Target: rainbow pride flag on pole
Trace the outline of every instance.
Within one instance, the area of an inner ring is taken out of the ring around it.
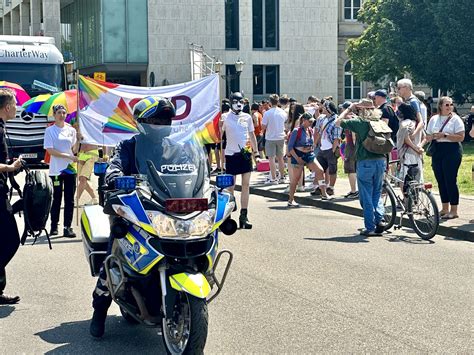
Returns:
[[[177,113],[172,125],[192,127],[202,143],[217,143],[220,137],[219,130],[220,111],[219,92],[219,75],[216,74],[194,81],[162,87],[138,87],[97,81],[83,76],[79,78],[79,124],[86,143],[112,146],[123,140],[128,139],[139,132],[133,116],[133,108],[136,103],[147,96],[161,96],[170,99],[175,106]]]

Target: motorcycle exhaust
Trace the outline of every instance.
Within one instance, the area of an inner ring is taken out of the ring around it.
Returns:
[[[226,235],[233,235],[237,230],[237,222],[234,220],[230,218],[227,218],[221,225],[219,228],[221,232],[222,232]]]

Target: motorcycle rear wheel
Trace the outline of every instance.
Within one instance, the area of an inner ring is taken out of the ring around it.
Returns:
[[[167,354],[177,355],[180,354],[203,354],[208,332],[208,312],[206,299],[197,298],[181,291],[176,298],[173,315],[168,315],[167,319],[163,318],[162,325],[162,333],[163,341]]]

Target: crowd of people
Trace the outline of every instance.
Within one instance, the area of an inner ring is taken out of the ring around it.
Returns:
[[[218,161],[218,168],[239,176],[241,172],[235,170],[235,154],[240,154],[240,148],[251,145],[255,156],[268,159],[269,171],[265,185],[289,184],[284,192],[288,194],[288,208],[299,207],[294,198],[295,192],[305,191],[324,200],[330,200],[336,193],[339,158],[343,159],[344,172],[348,177],[351,189],[343,195],[348,199],[359,199],[364,211],[365,228],[361,233],[367,235],[378,235],[384,230],[383,207],[380,199],[383,177],[387,168],[403,181],[408,176],[420,182],[424,181],[423,170],[425,149],[432,158],[432,168],[438,184],[442,205],[439,216],[443,219],[458,219],[459,192],[457,177],[463,155],[461,142],[465,139],[465,124],[455,111],[453,100],[446,96],[438,98],[437,108],[432,108],[430,101],[425,99],[425,93],[421,91],[414,92],[411,80],[405,78],[398,81],[396,89],[391,92],[381,89],[369,92],[366,98],[358,102],[345,102],[337,107],[332,97],[318,98],[310,95],[304,104],[287,96],[270,95],[268,100],[251,103],[239,94],[239,98],[224,99],[222,105],[222,118],[224,146],[235,141],[235,126],[230,126],[230,119],[248,122],[239,138],[239,148],[225,149],[225,153]],[[389,154],[377,154],[367,150],[363,143],[367,137],[371,120],[384,122],[391,130],[393,149]],[[243,187],[247,192],[251,170],[251,161],[247,159]],[[241,107],[235,111],[233,105],[238,102]],[[248,196],[241,203],[247,208]],[[398,162],[387,167],[388,160]],[[305,166],[312,174],[305,176]],[[469,133],[474,137],[474,129]],[[310,183],[304,183],[309,177]]]

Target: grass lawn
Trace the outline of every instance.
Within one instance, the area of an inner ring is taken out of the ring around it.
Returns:
[[[460,169],[458,175],[458,183],[461,193],[467,195],[474,195],[474,183],[472,179],[472,168],[474,164],[474,142],[471,142],[463,144],[463,148],[464,152],[462,161]],[[424,178],[426,182],[433,182],[433,186],[437,191],[437,183],[432,170],[431,165],[431,157],[425,156],[424,159]],[[340,158],[338,161],[338,175],[341,177],[346,177],[343,171],[343,163]]]

